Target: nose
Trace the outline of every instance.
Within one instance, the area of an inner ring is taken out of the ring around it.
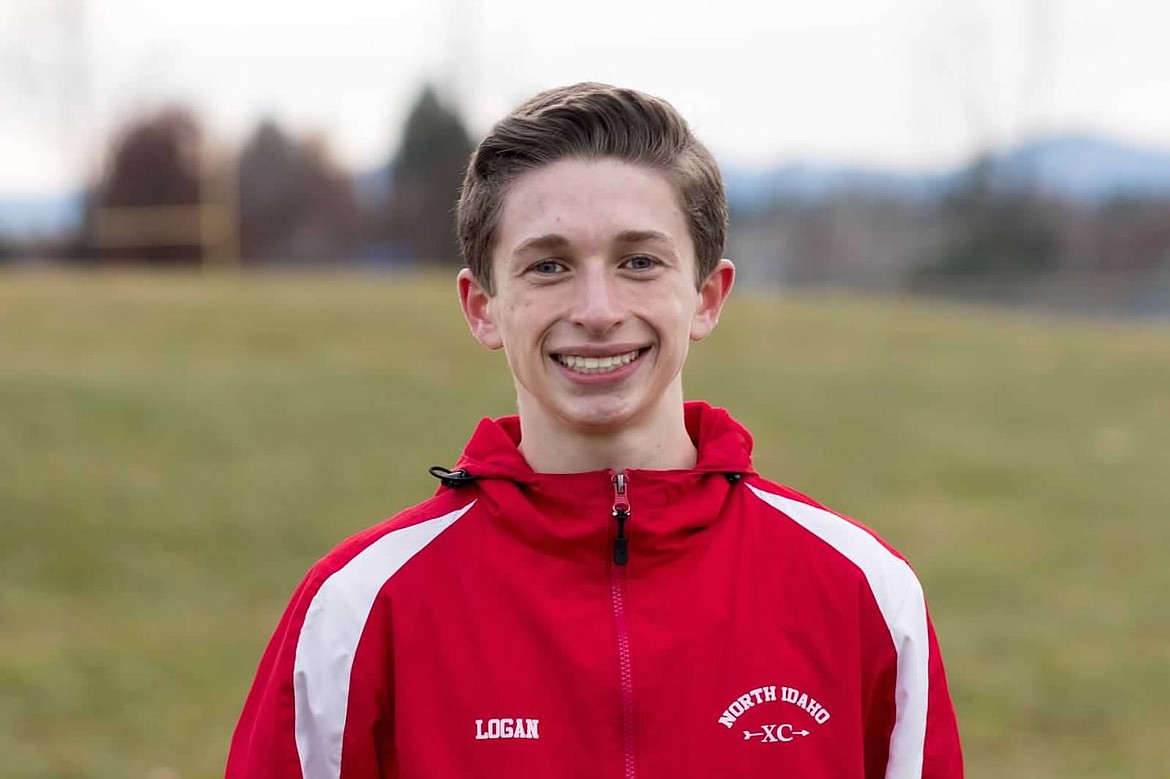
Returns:
[[[624,314],[617,282],[605,268],[597,267],[590,267],[579,276],[572,316],[573,323],[583,328],[592,335],[604,335],[622,322]]]

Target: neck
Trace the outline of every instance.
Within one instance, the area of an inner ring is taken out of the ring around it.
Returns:
[[[649,469],[656,470],[679,470],[693,468],[698,454],[686,429],[680,388],[677,398],[665,398],[645,418],[625,423],[614,429],[581,429],[564,420],[550,416],[535,404],[520,399],[519,407],[522,436],[520,451],[534,471],[541,473],[570,473],[601,470]]]

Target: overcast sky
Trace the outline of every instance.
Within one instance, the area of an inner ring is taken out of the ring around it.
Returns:
[[[263,115],[272,115],[295,131],[326,134],[343,163],[358,169],[378,165],[393,150],[404,113],[424,79],[435,79],[460,100],[474,132],[481,132],[519,100],[542,88],[585,79],[635,86],[673,101],[725,165],[764,165],[802,158],[922,169],[957,164],[978,148],[1049,131],[1095,131],[1170,149],[1170,44],[1170,3],[1165,0],[819,0],[815,2],[612,0],[560,3],[537,0],[330,0],[310,3],[297,0],[4,0],[0,5],[0,195],[68,190],[99,140],[130,113],[175,100],[195,105],[215,139],[237,143]],[[70,9],[79,10],[84,23],[65,35]]]

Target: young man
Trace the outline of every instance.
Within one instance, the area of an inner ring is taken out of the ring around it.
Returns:
[[[519,416],[482,421],[435,497],[343,543],[313,567],[295,594],[266,652],[233,739],[227,777],[331,779],[474,777],[676,779],[688,777],[800,777],[804,779],[956,779],[962,776],[960,746],[942,663],[919,583],[907,563],[868,530],[755,473],[749,433],[721,409],[682,400],[681,372],[689,345],[712,332],[735,275],[723,251],[727,209],[716,163],[669,104],[636,91],[583,83],[537,95],[498,124],[481,143],[470,163],[457,210],[466,269],[458,275],[459,298],[471,331],[484,347],[503,350],[515,382]]]

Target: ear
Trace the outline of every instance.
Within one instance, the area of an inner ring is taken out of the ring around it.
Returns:
[[[729,259],[721,259],[699,288],[699,304],[691,324],[690,339],[696,342],[701,341],[708,337],[715,328],[721,311],[734,283],[735,267]]]
[[[482,288],[468,268],[464,268],[458,274],[457,285],[461,308],[473,336],[485,347],[491,350],[501,349],[503,343],[490,311],[491,295]]]

